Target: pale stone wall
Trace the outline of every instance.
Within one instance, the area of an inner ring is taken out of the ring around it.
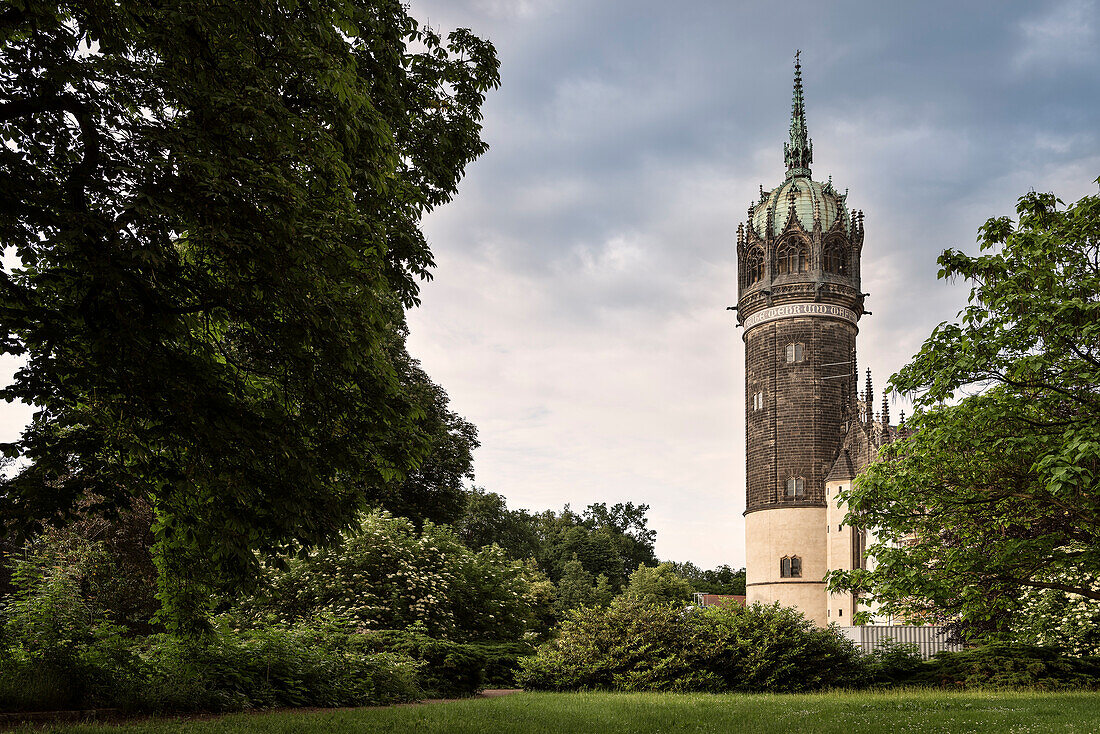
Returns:
[[[827,547],[824,529],[827,515],[827,507],[778,507],[774,509],[760,510],[746,515],[746,589],[747,603],[761,602],[766,603],[778,602],[782,605],[796,607],[817,625],[824,626],[828,621],[823,578],[827,570]],[[802,574],[800,578],[785,579],[780,576],[780,558],[793,555],[799,556],[802,561]]]
[[[850,481],[830,481],[826,484],[827,516],[828,520],[826,534],[828,549],[828,569],[833,570],[851,570],[853,566],[853,530],[843,522],[847,512],[847,505],[838,500],[838,490],[850,488]],[[835,622],[841,625],[851,625],[856,610],[853,595],[849,593],[834,593],[826,592],[828,609],[826,616],[828,622]]]
[[[840,490],[850,489],[851,479],[826,483],[826,496],[828,507],[827,541],[828,545],[828,569],[850,570],[854,567],[853,544],[852,537],[854,530],[843,522],[848,510],[847,504],[839,501],[838,494]],[[852,594],[844,593],[838,594],[827,592],[827,621],[837,623],[843,626],[852,625],[854,616],[858,612],[867,611],[872,613],[871,625],[889,625],[897,622],[893,618],[877,613],[876,604],[869,605],[862,600],[857,604]],[[875,534],[869,530],[865,532],[864,549],[876,542]],[[873,556],[864,560],[864,568],[873,570],[875,563]]]

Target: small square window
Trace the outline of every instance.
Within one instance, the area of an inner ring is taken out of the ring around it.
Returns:
[[[786,363],[800,363],[804,361],[804,345],[800,343],[788,344],[786,348]]]

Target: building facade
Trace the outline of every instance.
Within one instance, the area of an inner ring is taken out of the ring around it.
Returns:
[[[748,208],[748,221],[737,228],[738,316],[745,346],[746,430],[746,600],[795,606],[817,624],[850,624],[859,600],[826,593],[824,577],[829,569],[860,567],[867,538],[842,523],[846,510],[836,496],[892,435],[888,415],[874,416],[870,376],[863,394],[857,389],[856,346],[859,319],[866,313],[860,282],[860,262],[864,240],[863,214],[847,207],[847,192],[840,193],[829,178],[824,184],[811,178],[812,143],[808,135],[800,65],[796,57],[792,114],[788,142],[784,147],[786,173],[783,182],[768,192],[761,186],[759,199]]]

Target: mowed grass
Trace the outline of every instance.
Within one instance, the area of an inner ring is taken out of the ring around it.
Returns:
[[[835,692],[803,695],[736,695],[583,693],[569,694],[523,693],[497,698],[483,698],[416,706],[315,711],[237,714],[205,720],[148,720],[115,726],[105,725],[57,726],[46,731],[81,733],[108,732],[113,734],[176,733],[404,732],[452,734],[502,732],[517,734],[591,732],[623,734],[646,732],[735,732],[739,734],[810,732],[850,734],[869,732],[913,732],[923,734],[938,732],[1100,732],[1100,693],[894,691],[878,693]]]

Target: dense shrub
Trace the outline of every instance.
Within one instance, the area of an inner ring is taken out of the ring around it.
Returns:
[[[352,706],[414,700],[420,696],[417,680],[418,663],[400,653],[374,653],[361,648],[356,635],[347,633],[334,624],[318,623],[310,626],[278,627],[240,632],[223,628],[201,641],[193,642],[160,635],[149,639],[143,655],[151,668],[139,707],[154,711],[227,710],[281,706]]]
[[[678,604],[651,605],[620,597],[607,608],[584,608],[573,612],[561,628],[559,637],[541,646],[534,656],[522,659],[518,682],[527,688],[541,690],[604,689],[631,690],[704,691],[801,691],[863,684],[868,677],[867,664],[851,642],[831,629],[817,628],[794,609],[775,606],[685,609]]]
[[[406,630],[386,630],[365,632],[355,636],[357,646],[361,649],[379,653],[386,652],[405,655],[420,663],[418,674],[418,682],[425,698],[447,698],[473,695],[482,688],[486,657],[476,645],[432,637],[426,634],[424,628],[415,626]]]
[[[537,647],[531,643],[519,641],[504,641],[502,642],[482,642],[470,643],[485,657],[483,686],[487,688],[511,688],[517,685],[516,676],[519,669],[519,659],[534,654]]]
[[[866,658],[870,681],[878,686],[888,686],[908,682],[926,663],[922,658],[917,645],[910,643],[899,643],[891,638],[885,638]]]
[[[955,652],[942,652],[913,669],[910,674],[899,681],[906,684],[960,688],[1030,688],[1048,690],[1100,688],[1100,657],[1068,657],[1053,649],[1021,644],[994,643],[971,649]]]
[[[153,712],[226,711],[278,706],[344,706],[391,703],[414,700],[422,696],[417,683],[418,662],[397,652],[376,653],[363,649],[356,636],[330,624],[318,623],[311,626],[273,627],[265,630],[237,631],[218,624],[211,634],[192,641],[163,635],[126,639],[107,626],[98,626],[89,641],[70,648],[67,668],[43,657],[24,646],[13,646],[0,651],[0,709],[34,709],[110,707]]]

